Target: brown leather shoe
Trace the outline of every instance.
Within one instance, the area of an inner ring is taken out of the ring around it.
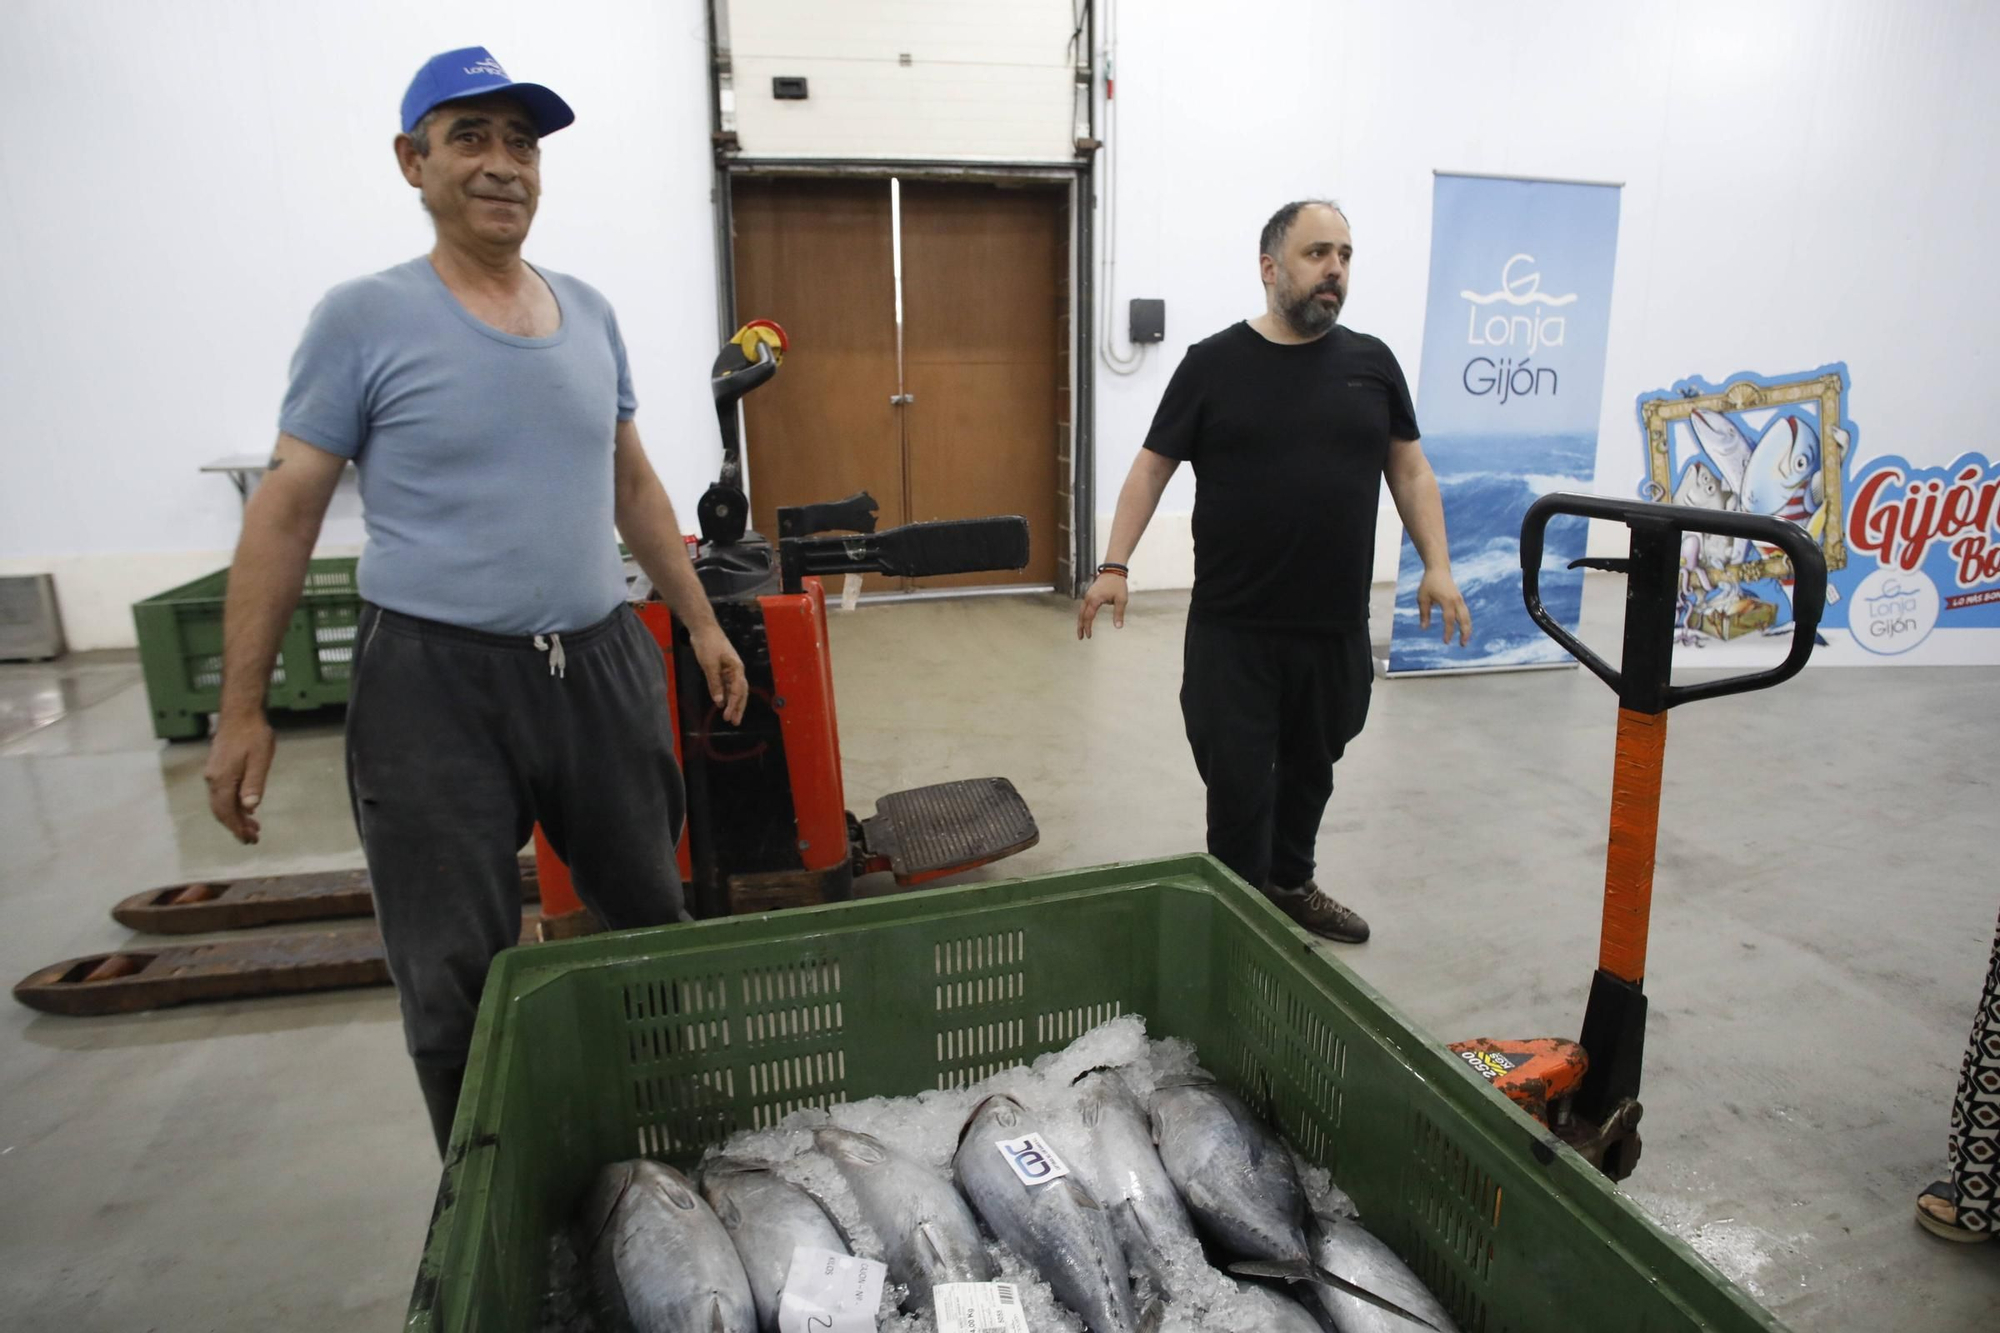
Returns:
[[[1369,924],[1356,912],[1341,904],[1319,889],[1312,880],[1295,889],[1284,889],[1268,884],[1264,890],[1268,898],[1298,924],[1309,932],[1337,942],[1364,943],[1370,936]]]

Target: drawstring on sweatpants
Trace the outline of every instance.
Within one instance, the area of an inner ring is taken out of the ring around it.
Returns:
[[[537,634],[533,638],[533,644],[536,649],[547,654],[550,674],[561,679],[566,677],[566,658],[560,634],[553,633],[548,635]]]

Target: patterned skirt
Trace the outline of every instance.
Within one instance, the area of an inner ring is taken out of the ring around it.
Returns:
[[[1994,951],[1977,1011],[1951,1115],[1947,1158],[1958,1201],[1958,1225],[1974,1232],[2000,1232],[2000,933],[1996,933]]]

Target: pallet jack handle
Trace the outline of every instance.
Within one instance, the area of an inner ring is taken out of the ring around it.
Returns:
[[[1594,1123],[1605,1124],[1639,1093],[1647,1000],[1643,994],[1668,709],[1679,704],[1773,687],[1796,675],[1810,659],[1825,602],[1827,565],[1818,546],[1795,523],[1767,516],[1559,492],[1537,499],[1524,514],[1520,542],[1524,600],[1534,622],[1615,691],[1620,700],[1599,965],[1593,980],[1580,1039],[1590,1063],[1577,1097],[1577,1110]],[[1670,683],[1685,536],[1710,532],[1780,549],[1791,564],[1794,635],[1787,658],[1776,668],[1680,687]],[[1538,587],[1547,522],[1564,515],[1621,522],[1631,530],[1627,557],[1571,563],[1628,574],[1621,667],[1608,665],[1547,612]],[[1606,1169],[1619,1179],[1631,1164],[1607,1159]],[[1627,1152],[1636,1159],[1636,1138]]]
[[[1524,515],[1520,543],[1524,599],[1531,617],[1549,635],[1619,694],[1621,705],[1643,712],[1660,712],[1683,703],[1773,687],[1802,671],[1815,646],[1815,633],[1825,606],[1826,568],[1823,553],[1802,528],[1786,520],[1768,516],[1570,493],[1556,493],[1539,497]],[[1683,536],[1706,532],[1780,548],[1790,563],[1795,584],[1792,594],[1795,629],[1790,653],[1780,665],[1770,670],[1684,686],[1671,686],[1671,659]],[[1626,572],[1629,578],[1622,670],[1612,668],[1547,612],[1537,589],[1548,520],[1563,514],[1624,523],[1631,531],[1630,555],[1622,559],[1577,561],[1571,564]]]

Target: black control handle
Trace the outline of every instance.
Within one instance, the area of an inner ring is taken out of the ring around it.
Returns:
[[[1026,519],[1017,515],[913,523],[867,535],[784,538],[780,543],[784,592],[797,592],[803,576],[876,572],[908,577],[1024,569],[1029,559],[1029,531]]]
[[[779,326],[769,320],[751,320],[721,347],[711,369],[711,385],[723,447],[722,468],[712,491],[719,491],[715,504],[728,511],[712,540],[730,543],[741,539],[748,514],[742,515],[743,523],[736,523],[729,515],[743,508],[743,476],[737,412],[741,398],[770,380],[777,372],[788,340]]]
[[[753,343],[753,353],[737,355],[735,365],[717,369],[712,374],[712,394],[719,408],[733,407],[737,401],[772,378],[778,370],[779,362],[767,344]]]
[[[878,502],[867,490],[841,500],[794,506],[780,507],[777,512],[779,538],[807,537],[826,532],[846,532],[873,533],[876,529]]]

